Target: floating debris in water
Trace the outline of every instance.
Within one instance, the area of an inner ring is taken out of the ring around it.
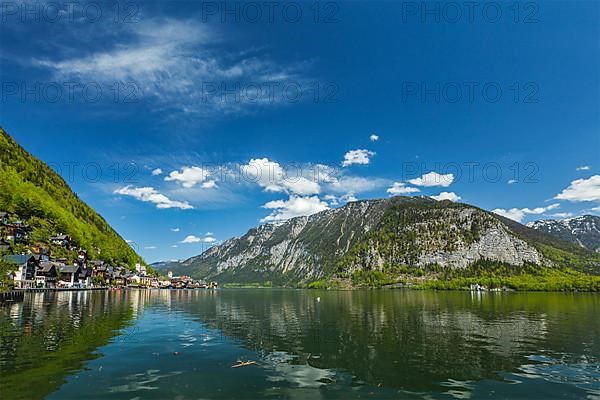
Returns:
[[[245,366],[254,365],[258,364],[254,361],[238,361],[238,364],[232,366],[232,368],[242,367]]]

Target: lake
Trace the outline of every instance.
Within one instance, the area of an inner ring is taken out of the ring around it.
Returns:
[[[25,301],[0,306],[0,399],[127,399],[276,398],[292,399],[407,398],[600,398],[600,295],[581,293],[486,293],[397,290],[330,291],[261,289],[226,289],[218,290],[133,290],[26,294]],[[232,369],[239,361],[253,361],[257,363]]]

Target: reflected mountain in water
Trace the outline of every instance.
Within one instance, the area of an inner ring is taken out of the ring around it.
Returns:
[[[282,352],[291,356],[284,363],[305,364],[325,370],[342,369],[351,373],[354,379],[374,385],[391,386],[411,391],[440,390],[448,380],[465,381],[488,379],[504,380],[500,372],[518,372],[522,366],[531,362],[530,356],[546,351],[561,357],[567,353],[572,361],[594,354],[600,354],[599,321],[581,320],[580,315],[597,315],[599,300],[596,295],[574,294],[495,294],[447,293],[404,291],[362,291],[314,292],[279,290],[228,290],[213,294],[183,296],[177,301],[186,312],[195,314],[200,321],[230,337],[243,341],[249,348],[267,354]]]
[[[600,297],[594,294],[437,292],[402,290],[330,291],[231,289],[214,291],[164,290],[34,296],[22,303],[3,308],[0,320],[1,387],[18,398],[75,398],[89,392],[100,398],[128,399],[133,398],[232,398],[348,398],[449,397],[462,398],[489,396],[502,398],[532,396],[576,398],[599,395]],[[258,364],[242,368],[230,368],[239,360],[254,360]],[[21,383],[35,379],[36,387]]]

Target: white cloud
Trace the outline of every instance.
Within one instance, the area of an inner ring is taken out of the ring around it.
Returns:
[[[214,233],[210,232],[206,232],[205,236],[214,236]]]
[[[578,179],[571,182],[570,185],[559,194],[555,196],[555,199],[577,202],[588,201],[600,201],[600,175],[594,175],[587,179]]]
[[[244,179],[255,183],[262,187],[269,192],[283,192],[285,189],[282,184],[284,177],[283,169],[281,167],[279,163],[272,161],[267,158],[263,158],[259,159],[251,159],[249,163],[241,166],[241,172]]]
[[[431,196],[429,196],[433,199],[438,201],[447,200],[454,202],[461,200],[461,197],[456,194],[457,193],[452,192],[448,192],[444,191],[437,195]]]
[[[392,186],[387,189],[387,193],[391,194],[392,195],[398,195],[414,193],[420,192],[420,189],[412,187],[408,187],[402,182],[394,182]]]
[[[447,187],[451,185],[454,180],[454,176],[452,173],[446,174],[441,174],[432,171],[417,178],[407,181],[412,184],[417,186],[432,187],[436,186]]]
[[[283,184],[293,193],[300,195],[309,195],[316,194],[320,193],[320,186],[317,182],[311,181],[304,177],[300,177],[298,178],[294,178],[284,181]]]
[[[511,179],[507,181],[507,184],[513,184],[518,182],[518,181],[514,179]]]
[[[183,187],[188,188],[192,188],[197,184],[201,182],[207,183],[208,182],[212,182],[208,187],[214,187],[215,185],[214,181],[207,181],[210,175],[210,173],[207,169],[195,166],[190,167],[184,167],[179,171],[172,171],[168,176],[163,179],[166,181],[175,181],[180,183]]]
[[[193,20],[157,19],[146,18],[134,24],[123,24],[110,33],[116,40],[112,48],[97,46],[101,50],[91,53],[81,52],[82,55],[56,61],[51,59],[34,60],[37,66],[53,71],[57,79],[67,79],[78,82],[93,82],[105,85],[108,91],[116,81],[128,83],[126,95],[133,91],[136,101],[142,97],[150,98],[161,107],[177,110],[181,112],[217,116],[232,113],[243,113],[262,107],[290,104],[281,87],[286,85],[271,85],[273,93],[259,93],[240,82],[251,82],[256,86],[285,82],[295,82],[303,92],[310,83],[303,73],[310,62],[297,62],[286,65],[279,64],[269,59],[262,50],[254,48],[237,50],[231,54],[222,49],[230,46],[217,31]],[[227,88],[227,95],[220,89],[221,85]],[[91,40],[105,39],[91,35]]]
[[[156,246],[145,246],[144,249],[149,250],[157,249],[156,248]]]
[[[202,240],[202,239],[194,235],[189,235],[184,239],[179,243],[185,244],[196,243],[203,241]]]
[[[336,196],[334,195],[326,195],[322,198],[326,201],[328,201],[330,206],[334,207],[339,205],[339,202]]]
[[[194,235],[189,235],[183,240],[179,243],[185,244],[198,243],[215,243],[217,240],[213,237],[211,233],[209,232],[203,237],[202,238]]]
[[[157,176],[162,174],[163,172],[161,168],[157,168],[155,169],[151,172],[152,176]]]
[[[329,207],[327,203],[321,200],[316,196],[306,197],[302,197],[291,195],[288,200],[281,200],[271,201],[262,206],[273,211],[271,214],[261,220],[261,222],[278,222],[300,216],[307,216],[322,211],[327,210]]]
[[[174,228],[169,229],[173,232],[179,232],[180,230],[181,229],[177,227],[175,228]]]
[[[353,192],[350,192],[340,197],[340,201],[348,203],[349,202],[359,201]]]
[[[326,185],[327,188],[336,193],[346,193],[350,192],[357,193],[362,193],[372,191],[384,187],[389,184],[389,180],[373,177],[343,176],[339,178],[334,178],[334,180]]]
[[[376,134],[371,134],[369,138],[372,142],[375,142],[379,140],[379,136]]]
[[[204,189],[208,189],[217,188],[216,181],[214,180],[209,180],[207,181],[202,183],[201,187]]]
[[[180,201],[172,200],[152,187],[135,187],[128,185],[114,191],[114,194],[124,195],[133,197],[143,202],[149,202],[155,204],[157,208],[162,209],[176,208],[184,210],[189,209],[193,209],[192,205],[185,201]]]
[[[586,165],[582,166],[580,166],[575,169],[578,171],[587,171],[591,169],[591,167]]]
[[[559,207],[559,204],[552,204],[546,207],[538,207],[533,209],[525,208],[520,209],[514,208],[508,210],[504,209],[495,209],[491,211],[495,213],[518,222],[522,222],[526,215],[533,214],[537,215],[542,214],[555,209]]]
[[[171,245],[172,248],[178,248],[178,245],[174,244],[175,245]]]
[[[346,167],[355,164],[360,164],[365,165],[370,163],[370,157],[373,157],[376,153],[368,150],[362,149],[353,150],[349,151],[344,155],[344,159],[341,166]]]
[[[244,179],[257,184],[262,187],[268,192],[283,192],[303,196],[316,194],[320,193],[321,189],[319,183],[302,176],[287,176],[284,170],[279,163],[272,161],[266,158],[260,159],[251,159],[249,163],[241,166],[241,171]]]

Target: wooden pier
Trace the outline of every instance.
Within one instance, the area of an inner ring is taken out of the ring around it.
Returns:
[[[51,292],[60,292],[81,291],[92,291],[105,290],[109,290],[109,288],[103,287],[96,287],[92,288],[30,288],[19,290],[30,293]]]
[[[24,299],[24,291],[22,290],[12,290],[14,291],[4,292],[0,293],[0,303],[8,302],[21,301]]]

